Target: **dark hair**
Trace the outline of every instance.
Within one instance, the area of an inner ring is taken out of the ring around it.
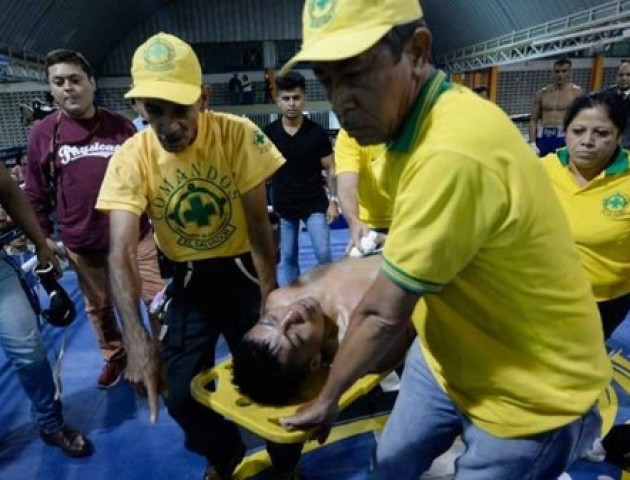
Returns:
[[[564,130],[567,130],[569,125],[582,110],[599,106],[603,107],[606,111],[609,118],[617,128],[620,133],[624,131],[627,123],[628,111],[624,101],[621,101],[616,93],[612,91],[602,91],[589,94],[579,97],[571,104],[566,113],[564,118],[563,125]]]
[[[297,88],[301,88],[304,92],[306,89],[306,83],[305,79],[303,75],[296,71],[290,71],[284,75],[276,77],[275,82],[277,90],[289,91]]]
[[[563,58],[555,61],[553,64],[554,68],[556,66],[563,65],[567,65],[570,67],[572,66],[572,62],[568,59],[567,58]]]
[[[378,42],[388,47],[392,55],[394,63],[397,64],[402,57],[402,53],[406,44],[413,35],[416,29],[422,27],[426,27],[426,22],[422,19],[418,19],[403,24],[399,24],[395,26],[384,35]]]
[[[485,93],[489,92],[489,91],[488,87],[484,86],[478,86],[473,89],[474,92],[478,94]]]
[[[274,354],[268,342],[249,339],[245,337],[238,344],[233,352],[233,382],[238,388],[241,393],[257,403],[277,406],[287,404],[296,394],[300,386],[307,377],[309,373],[308,365],[296,366],[282,366]]]
[[[85,57],[80,53],[76,51],[64,49],[58,49],[49,52],[46,57],[45,63],[46,75],[48,76],[49,67],[61,63],[67,63],[77,65],[87,74],[88,78],[94,77],[94,71],[92,67]]]

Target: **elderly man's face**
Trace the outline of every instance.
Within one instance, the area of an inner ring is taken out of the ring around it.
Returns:
[[[313,369],[319,368],[319,354],[321,350],[325,334],[324,317],[321,306],[317,300],[311,297],[306,297],[288,305],[274,308],[267,311],[264,316],[247,334],[247,338],[267,342],[282,365],[302,365],[313,362]]]
[[[181,152],[193,142],[197,135],[199,113],[205,109],[205,97],[203,94],[200,99],[193,105],[183,105],[159,99],[147,98],[138,101],[143,105],[147,120],[155,132],[162,147],[167,151],[171,153]]]
[[[407,47],[403,52],[402,57],[396,64],[388,46],[380,42],[356,57],[336,62],[322,62],[314,64],[314,71],[326,89],[328,97],[343,128],[362,145],[378,144],[394,138],[399,127],[404,119],[406,111],[412,101],[414,78],[412,71],[418,59]]]

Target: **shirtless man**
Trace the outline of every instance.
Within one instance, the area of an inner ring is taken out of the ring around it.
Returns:
[[[290,285],[273,291],[266,302],[266,313],[244,337],[233,353],[234,382],[242,393],[258,403],[280,405],[290,400],[306,377],[310,374],[331,363],[341,340],[348,331],[350,314],[378,275],[382,259],[379,254],[363,258],[349,258],[319,267],[301,276]],[[409,329],[398,339],[397,348],[392,347],[390,356],[379,365],[376,371],[386,371],[400,364],[415,334],[410,322]]]
[[[570,82],[571,68],[571,62],[567,59],[559,59],[553,65],[554,83],[544,87],[537,92],[534,102],[529,129],[530,146],[542,157],[565,145],[565,134],[562,128],[565,112],[574,100],[583,94],[582,88]]]

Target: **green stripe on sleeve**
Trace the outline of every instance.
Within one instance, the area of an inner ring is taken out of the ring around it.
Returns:
[[[392,281],[404,289],[418,294],[431,293],[438,293],[442,290],[444,285],[437,283],[412,277],[391,263],[384,256],[381,268],[384,274]]]

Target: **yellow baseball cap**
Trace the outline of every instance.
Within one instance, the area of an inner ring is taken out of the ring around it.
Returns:
[[[191,105],[197,101],[201,95],[202,73],[199,61],[191,46],[175,36],[161,32],[150,38],[136,49],[132,60],[131,73],[133,82],[131,90],[124,95],[125,98],[154,98],[168,101],[183,105]]]
[[[301,50],[282,67],[281,74],[285,73],[296,63],[302,61],[334,61],[353,57],[365,51],[375,44],[394,26],[422,18],[423,14],[418,0],[306,0],[303,12],[303,39]]]

